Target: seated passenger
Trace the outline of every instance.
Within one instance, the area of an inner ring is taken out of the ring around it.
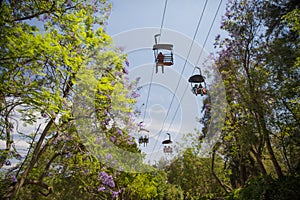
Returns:
[[[162,52],[160,52],[157,57],[157,62],[159,63],[163,63],[164,61],[164,54],[163,56]]]

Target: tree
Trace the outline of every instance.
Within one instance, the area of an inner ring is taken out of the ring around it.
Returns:
[[[221,48],[215,62],[218,66],[226,87],[228,104],[226,120],[222,133],[220,145],[217,145],[215,151],[222,154],[228,162],[228,167],[231,171],[231,183],[234,188],[251,187],[258,183],[254,177],[265,177],[261,180],[271,183],[277,179],[283,184],[287,175],[295,176],[295,171],[297,160],[294,156],[299,152],[297,146],[300,137],[296,136],[299,132],[298,104],[299,82],[292,76],[298,72],[297,61],[299,54],[299,35],[283,19],[288,19],[289,13],[293,13],[290,23],[295,21],[295,11],[291,11],[298,5],[297,1],[262,1],[258,0],[248,1],[229,1],[221,27],[228,32],[228,37],[223,39],[217,38],[217,45]]]
[[[223,160],[218,155],[214,155],[214,165],[212,166],[212,160],[209,156],[205,157],[201,157],[200,151],[201,147],[201,140],[199,141],[197,136],[189,134],[187,134],[186,140],[191,142],[185,142],[183,150],[173,159],[169,165],[165,166],[165,170],[168,176],[168,183],[171,184],[176,192],[175,188],[182,191],[185,199],[196,199],[203,198],[203,199],[216,197],[225,196],[227,188],[228,182],[229,181],[226,177],[226,171],[223,170],[224,164]],[[222,182],[220,185],[220,179]]]
[[[93,137],[88,141],[80,137],[85,134],[79,128],[81,123],[80,118],[95,116],[96,122],[101,137],[110,135],[115,137],[113,142],[121,147],[134,152],[138,152],[133,138],[129,135],[132,118],[132,105],[135,101],[130,84],[125,84],[125,68],[123,64],[126,58],[120,51],[112,45],[112,40],[104,30],[103,26],[111,7],[110,3],[105,1],[79,1],[75,0],[41,1],[26,0],[21,2],[15,1],[1,1],[0,32],[1,36],[0,49],[1,53],[0,64],[1,69],[0,78],[1,93],[0,97],[1,109],[1,140],[5,141],[6,149],[1,149],[0,166],[2,168],[16,158],[20,161],[15,167],[8,170],[5,175],[6,183],[5,188],[1,189],[2,198],[11,199],[19,195],[30,198],[41,198],[59,190],[52,198],[66,198],[75,194],[87,198],[115,197],[122,192],[118,185],[113,181],[115,171],[101,163],[95,155],[90,155],[83,143],[88,144],[100,138]],[[13,134],[18,134],[29,143],[28,153],[23,157],[14,146]],[[26,125],[37,124],[37,129],[30,132],[24,132],[19,128]],[[77,114],[80,109],[84,110],[91,109],[90,116]],[[119,95],[118,103],[125,105],[122,109],[116,106],[116,95]],[[85,97],[87,104],[80,104]],[[92,83],[91,87],[87,87],[86,83]],[[83,107],[74,107],[79,104]]]

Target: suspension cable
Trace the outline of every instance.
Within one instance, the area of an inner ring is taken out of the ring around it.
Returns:
[[[223,0],[220,0],[220,1],[215,14],[211,25],[210,27],[202,48],[196,63],[196,66],[197,66],[199,62],[203,52],[204,47],[205,47],[209,36],[211,32],[213,26],[215,22],[216,18],[221,6]],[[179,109],[181,103],[189,86],[190,85],[187,85],[182,96],[181,97],[178,105],[176,109],[173,117],[170,124],[167,132],[169,131],[175,119],[177,113]],[[192,76],[195,71],[196,67],[195,66],[192,73]]]
[[[148,104],[149,98],[150,97],[150,93],[152,85],[153,80],[154,68],[153,66],[150,82],[148,92],[146,100],[144,113],[143,118],[142,122],[143,121],[145,120]],[[167,5],[168,0],[165,0],[164,10],[163,11],[161,23],[160,28],[160,35],[161,35],[163,27],[165,17]],[[159,38],[160,40],[160,37]]]
[[[190,55],[193,45],[199,29],[203,16],[205,10],[208,2],[208,0],[206,0],[199,19],[198,22],[193,38],[193,39],[190,46],[187,57],[185,61],[183,69],[181,71],[181,75],[182,75],[186,67],[187,61]],[[177,92],[180,82],[180,78],[179,81],[178,80],[177,84],[174,94],[173,92],[173,96],[171,102],[167,111],[167,113],[163,121],[162,127],[161,128],[158,134],[158,139],[157,139],[155,144],[152,150],[151,156],[154,150],[157,145],[159,139],[164,127],[166,120],[168,116],[174,100],[176,92]]]

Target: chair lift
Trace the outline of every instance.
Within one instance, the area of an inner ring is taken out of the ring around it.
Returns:
[[[145,148],[149,142],[149,137],[147,136],[142,137],[144,136],[140,136],[139,139],[139,145],[143,144],[144,146]]]
[[[173,45],[171,44],[158,44],[157,37],[161,36],[159,35],[161,34],[157,34],[153,37],[155,38],[155,43],[153,46],[154,55],[155,59],[156,67],[156,73],[158,73],[158,66],[161,66],[162,68],[162,73],[164,73],[164,66],[170,66],[174,64],[173,59]]]
[[[164,150],[163,148],[164,153],[170,153],[168,154],[172,153],[172,149],[171,144],[172,144],[171,137],[170,133],[167,133],[168,136],[169,134],[169,138],[163,141],[162,144],[164,144]]]
[[[149,136],[144,135],[146,136],[142,137],[144,136],[140,136],[138,141],[140,146],[142,144],[143,144],[145,148],[145,145],[146,147],[149,142]],[[138,124],[139,129],[138,132],[144,131],[145,132],[149,133],[150,131],[144,128],[142,128],[142,125],[143,121]]]
[[[204,84],[206,87],[205,78],[206,77],[202,76],[201,71],[199,67],[194,67],[198,69],[199,69],[199,74],[194,75],[189,78],[188,81],[191,83],[192,91],[196,96],[199,94],[202,96],[207,94],[207,89],[202,86],[201,83],[205,83]]]

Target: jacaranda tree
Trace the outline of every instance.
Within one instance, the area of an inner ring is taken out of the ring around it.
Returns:
[[[133,104],[137,95],[133,92],[134,84],[126,80],[126,58],[118,48],[114,47],[110,36],[105,32],[104,27],[112,5],[104,0],[98,1],[90,0],[86,1],[68,0],[32,1],[1,1],[0,33],[1,37],[0,46],[0,83],[1,141],[4,145],[0,152],[0,166],[3,179],[0,192],[3,199],[19,198],[24,199],[40,199],[44,198],[59,199],[104,199],[116,197],[124,190],[123,186],[117,184],[116,179],[121,172],[106,164],[114,161],[114,155],[105,152],[98,156],[96,151],[91,151],[89,144],[105,145],[99,141],[105,137],[120,148],[133,152],[139,152],[130,133],[133,123]],[[84,119],[96,119],[89,125],[97,127],[96,132],[93,136],[90,130],[81,128]],[[26,153],[20,151],[16,145],[15,138],[20,138],[28,143]]]

